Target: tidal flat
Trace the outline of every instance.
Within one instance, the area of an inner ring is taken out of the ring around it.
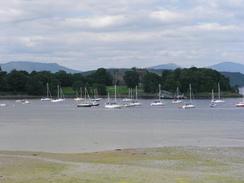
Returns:
[[[131,149],[108,151],[88,153],[78,153],[74,154],[60,153],[29,152],[11,151],[0,151],[0,183],[25,183],[29,182],[34,183],[163,183],[244,183],[244,148],[240,147],[222,147],[218,148],[212,147],[165,147],[161,148]]]

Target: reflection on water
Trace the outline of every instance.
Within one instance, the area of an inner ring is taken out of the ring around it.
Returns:
[[[105,101],[101,101],[101,106],[97,108],[76,108],[76,103],[72,100],[67,100],[63,103],[56,104],[34,100],[28,105],[19,104],[14,101],[1,101],[9,106],[0,109],[0,150],[24,150],[41,151],[64,152],[74,152],[93,151],[108,150],[120,148],[156,147],[167,146],[244,146],[244,109],[239,109],[234,106],[241,99],[228,99],[226,102],[213,109],[209,107],[209,100],[198,100],[194,101],[197,108],[190,110],[179,109],[168,100],[165,107],[150,107],[150,101],[142,100],[143,106],[135,108],[129,108],[117,110],[110,110],[104,109],[103,105]]]

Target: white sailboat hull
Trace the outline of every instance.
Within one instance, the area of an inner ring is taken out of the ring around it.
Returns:
[[[25,100],[21,103],[24,104],[29,104],[31,103],[27,100]]]
[[[178,104],[182,103],[182,100],[174,100],[173,99],[172,104]]]
[[[74,98],[75,101],[80,101],[84,100],[84,98]]]
[[[41,98],[41,101],[51,101],[53,99],[49,98]]]
[[[244,102],[239,102],[241,103],[236,104],[236,107],[244,107]]]
[[[117,104],[105,104],[105,108],[110,109],[119,109],[123,107],[123,105]]]
[[[215,100],[212,102],[217,103],[224,103],[225,101],[220,99],[219,100]]]
[[[165,104],[164,103],[159,101],[154,101],[156,102],[152,102],[151,105],[152,106],[164,106]]]
[[[182,108],[185,109],[190,109],[195,108],[195,105],[191,104],[185,104],[187,105],[183,105]]]
[[[57,103],[65,101],[65,99],[55,99],[50,101],[53,103]]]
[[[0,107],[6,107],[8,105],[4,104],[0,104]]]

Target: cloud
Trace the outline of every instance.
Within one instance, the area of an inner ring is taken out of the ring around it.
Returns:
[[[110,27],[116,25],[118,25],[124,22],[125,21],[125,17],[120,15],[115,15],[117,16],[98,16],[86,18],[68,18],[64,20],[64,24],[71,27],[81,27],[98,28],[103,28]]]
[[[177,0],[119,0],[115,1],[107,0],[85,0],[81,1],[73,0],[44,0],[40,1],[20,0],[10,0],[6,1],[0,1],[0,53],[1,57],[0,62],[6,62],[12,60],[28,60],[48,62],[58,62],[67,66],[78,68],[82,70],[92,69],[103,66],[110,67],[111,65],[121,67],[130,67],[135,66],[142,67],[164,63],[173,62],[182,65],[207,65],[210,63],[224,61],[225,59],[243,62],[244,56],[239,49],[243,50],[244,16],[244,0],[187,0],[183,1]]]
[[[156,19],[162,22],[166,23],[170,23],[179,21],[183,21],[185,18],[186,20],[186,18],[185,14],[177,12],[166,10],[162,10],[160,11],[155,11],[151,12],[150,17],[154,19]]]

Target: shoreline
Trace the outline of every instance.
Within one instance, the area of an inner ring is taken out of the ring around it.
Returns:
[[[0,95],[0,100],[9,100],[26,99],[39,99],[43,98],[43,96],[39,96],[21,95]],[[151,100],[158,99],[158,96],[156,94],[152,94],[150,95],[143,95],[138,97],[138,99],[145,99]],[[238,94],[233,94],[229,95],[226,95],[220,96],[224,99],[238,98],[242,98],[242,95]],[[204,95],[195,95],[194,99],[197,100],[206,99],[210,99],[211,97],[211,95],[208,96]],[[76,97],[75,95],[66,95],[65,98],[70,99],[72,99]],[[126,95],[118,95],[118,98],[123,99],[129,97]],[[169,99],[173,100],[175,98],[167,97],[162,97],[162,99]],[[101,98],[106,99],[107,99],[107,96],[100,96]],[[187,95],[183,100],[185,99],[186,100],[188,99]],[[112,95],[109,97],[113,98],[114,96]],[[54,96],[53,98],[55,98]]]

